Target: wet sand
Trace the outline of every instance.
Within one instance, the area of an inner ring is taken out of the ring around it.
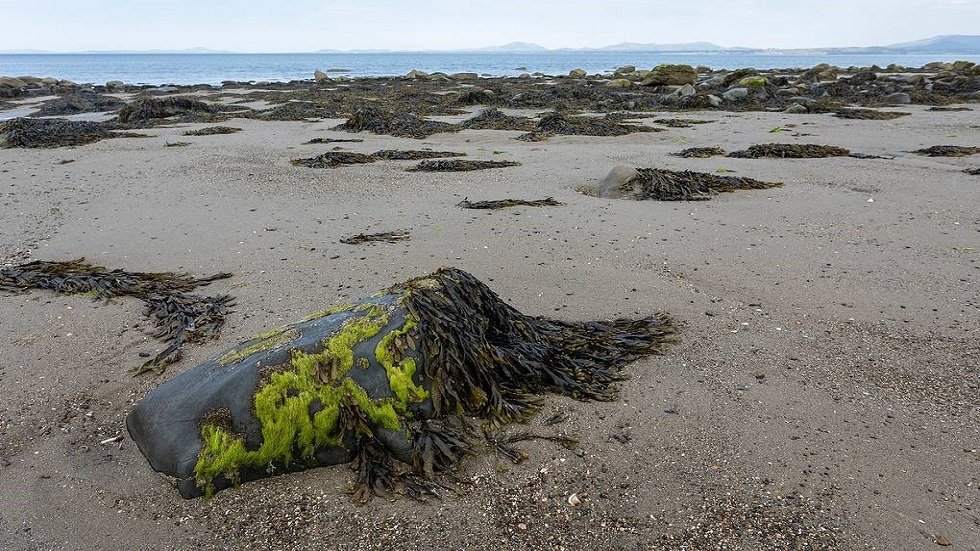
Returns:
[[[977,146],[980,111],[934,112],[913,104],[910,116],[887,121],[839,119],[827,114],[703,111],[678,114],[712,123],[616,137],[557,136],[543,142],[518,142],[514,131],[468,130],[418,140],[329,130],[343,119],[312,122],[226,121],[243,132],[190,138],[182,133],[207,124],[181,124],[147,130],[148,138],[107,140],[71,149],[0,149],[0,253],[5,263],[85,258],[98,265],[135,271],[233,272],[234,278],[213,283],[205,292],[234,294],[238,302],[218,342],[185,348],[185,358],[160,376],[133,376],[129,371],[163,346],[148,336],[139,300],[100,301],[38,291],[0,298],[0,548],[5,549],[715,549],[882,549],[980,549],[980,177],[963,172],[980,166],[980,156],[930,158],[908,152],[937,144]],[[153,472],[126,433],[124,415],[149,389],[254,334],[361,297],[442,266],[455,266],[473,273],[522,312],[576,321],[670,312],[680,324],[681,342],[666,354],[630,364],[618,402],[592,404],[551,396],[530,429],[579,439],[572,451],[542,440],[521,444],[530,457],[519,466],[491,454],[472,457],[440,498],[421,504],[405,498],[354,504],[344,493],[353,479],[348,466],[337,466],[250,482],[206,500],[182,500],[168,480]],[[722,194],[706,202],[642,202],[593,198],[576,190],[597,185],[614,165],[723,173],[785,183],[782,188]],[[421,148],[466,152],[471,160],[518,160],[522,166],[461,173],[408,172],[414,161],[383,161],[334,169],[297,168],[289,160],[323,153],[336,145],[353,152]],[[687,147],[718,146],[731,151],[774,141],[835,145],[888,159],[687,159],[669,155]],[[538,199],[551,196],[566,206],[478,211],[456,207],[461,200]],[[349,246],[338,241],[353,234],[408,230],[410,241]],[[363,138],[361,143],[301,145],[314,137]],[[553,428],[539,421],[561,411],[569,418]]]

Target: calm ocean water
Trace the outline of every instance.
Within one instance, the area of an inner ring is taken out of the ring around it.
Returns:
[[[473,72],[493,76],[515,76],[524,72],[540,72],[550,75],[566,74],[571,69],[580,68],[592,73],[610,72],[623,65],[634,65],[639,68],[650,68],[661,63],[680,63],[709,66],[713,69],[731,69],[747,67],[762,69],[787,68],[807,68],[823,62],[843,67],[898,64],[909,67],[919,67],[930,62],[963,59],[980,63],[980,56],[934,55],[794,55],[727,53],[697,54],[646,53],[551,52],[527,54],[431,53],[327,54],[34,54],[0,55],[0,76],[49,76],[81,83],[100,84],[110,80],[120,80],[130,84],[219,84],[223,81],[285,81],[312,78],[313,71],[337,68],[347,69],[346,76],[401,76],[414,69],[429,72]]]

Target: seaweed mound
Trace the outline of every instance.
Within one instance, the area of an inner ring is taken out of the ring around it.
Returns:
[[[537,129],[537,125],[534,120],[527,117],[512,116],[508,115],[496,108],[491,107],[483,110],[477,115],[459,123],[460,127],[466,129],[497,130],[511,130],[529,132],[533,131]]]
[[[387,160],[414,160],[438,158],[466,156],[466,153],[445,151],[415,150],[381,150],[372,154],[376,159]]]
[[[908,112],[886,111],[881,111],[870,109],[842,109],[835,112],[834,116],[839,118],[848,119],[871,120],[890,120],[912,114]]]
[[[136,373],[148,371],[162,372],[166,365],[180,360],[182,346],[185,342],[198,343],[217,338],[233,299],[230,295],[202,297],[187,292],[216,280],[231,277],[230,273],[219,273],[205,278],[194,278],[186,274],[169,272],[161,273],[128,272],[120,269],[111,270],[90,264],[82,258],[70,261],[38,261],[0,269],[0,291],[15,292],[26,292],[33,289],[49,290],[61,294],[90,294],[95,300],[123,296],[139,298],[145,302],[145,315],[154,320],[155,328],[152,335],[167,342],[167,347],[140,367]]]
[[[68,94],[61,97],[44,102],[39,110],[33,113],[32,116],[43,117],[72,115],[80,113],[90,113],[114,111],[124,106],[125,102],[117,98],[100,94],[96,92],[84,90]]]
[[[300,158],[291,160],[292,164],[299,166],[304,166],[310,168],[334,168],[345,165],[373,163],[377,159],[372,155],[359,153],[338,151],[332,151],[310,158]]]
[[[783,186],[782,182],[765,182],[749,178],[689,171],[673,171],[665,169],[647,168],[636,168],[634,174],[621,184],[617,193],[638,200],[681,201],[689,201],[708,200],[719,193],[751,189],[764,189]]]
[[[655,128],[637,125],[620,124],[609,119],[583,116],[571,117],[558,112],[552,112],[543,116],[538,123],[538,129],[531,134],[547,136],[556,135],[619,136],[637,132],[656,132],[661,130]]]
[[[918,154],[933,157],[962,157],[980,153],[980,147],[959,146],[941,145],[938,145],[913,151]]]
[[[811,144],[783,144],[771,143],[767,144],[752,145],[746,150],[736,151],[728,154],[728,157],[741,158],[820,158],[838,156],[848,156],[852,152],[842,147]]]
[[[236,127],[222,126],[213,126],[184,132],[184,135],[189,136],[204,136],[236,133],[242,131],[242,128]]]
[[[489,161],[450,159],[446,160],[438,160],[422,161],[408,171],[440,172],[446,172],[469,171],[508,167],[521,165],[521,163],[514,161]]]
[[[146,123],[154,123],[158,120],[178,116],[183,120],[193,121],[198,120],[208,121],[212,119],[217,112],[216,108],[201,101],[183,97],[167,97],[163,98],[141,97],[119,109],[118,122],[131,124]]]
[[[8,121],[0,122],[0,148],[51,148],[82,145],[96,142],[105,139],[121,136],[124,134],[112,131],[103,123],[91,121],[71,121],[63,119],[48,119],[16,118]]]
[[[718,147],[695,147],[691,148],[688,148],[676,153],[671,154],[675,156],[687,158],[706,158],[716,156],[725,155],[726,153],[724,150]]]
[[[368,234],[364,233],[342,238],[338,241],[345,244],[357,244],[379,242],[396,243],[396,242],[410,239],[410,233],[406,231],[392,231],[388,232],[384,232]]]
[[[419,495],[434,488],[434,476],[451,470],[489,438],[481,434],[505,423],[525,421],[540,408],[541,392],[556,392],[581,400],[612,400],[624,365],[645,355],[661,353],[674,339],[670,317],[662,313],[645,318],[573,323],[525,315],[505,303],[476,277],[457,269],[445,268],[429,275],[400,284],[358,303],[316,314],[299,323],[258,335],[215,358],[160,385],[137,404],[127,418],[128,431],[153,468],[177,479],[178,491],[187,498],[208,494],[241,482],[284,472],[350,462],[356,474],[353,496],[362,501],[390,491]]]
[[[459,127],[452,124],[429,120],[407,113],[394,113],[372,106],[367,106],[356,110],[348,120],[333,129],[351,132],[358,132],[366,130],[376,134],[390,135],[401,137],[424,138],[432,134],[444,132],[457,132]]]

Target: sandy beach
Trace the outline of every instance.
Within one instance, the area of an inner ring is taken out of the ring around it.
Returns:
[[[664,130],[615,136],[556,135],[541,141],[521,141],[514,130],[464,130],[415,138],[334,130],[346,117],[283,121],[233,117],[219,124],[242,129],[226,135],[186,136],[210,122],[173,122],[138,131],[150,137],[107,139],[76,147],[0,149],[0,255],[4,264],[84,258],[96,265],[144,272],[233,273],[203,290],[234,295],[236,302],[218,341],[184,347],[184,358],[159,375],[130,372],[162,348],[136,299],[102,301],[41,291],[0,295],[0,550],[329,549],[980,549],[980,175],[980,156],[930,157],[911,152],[934,145],[980,146],[980,106],[963,102],[963,111],[935,111],[922,103],[877,109],[911,113],[891,120],[854,120],[825,114],[715,109],[634,113],[635,123]],[[168,479],[154,472],[126,432],[125,415],[150,389],[253,335],[443,267],[455,266],[475,275],[521,312],[571,321],[672,314],[681,340],[665,354],[633,362],[615,402],[583,402],[551,395],[529,428],[577,439],[571,450],[543,440],[521,443],[529,459],[517,465],[491,453],[469,458],[438,499],[379,498],[357,505],[345,494],[353,477],[344,464],[253,481],[204,499],[183,500]],[[617,165],[725,174],[785,184],[781,187],[720,194],[705,202],[607,200],[587,194]],[[518,161],[521,165],[468,172],[413,172],[416,161],[385,160],[326,170],[291,164],[335,149],[359,154],[392,149],[461,152],[470,160]],[[672,154],[691,147],[718,147],[730,152],[765,143],[826,144],[881,158],[683,158]],[[459,201],[550,198],[564,206],[471,210],[458,207]],[[406,230],[412,238],[395,243],[343,244],[344,236]],[[653,123],[664,116],[709,121],[681,128]],[[455,124],[481,110],[474,104],[461,114],[430,117]],[[363,142],[304,144],[313,138],[359,139]],[[507,109],[506,113],[536,118],[544,109]],[[568,420],[548,428],[541,421],[559,412]],[[11,110],[39,100],[18,99]]]

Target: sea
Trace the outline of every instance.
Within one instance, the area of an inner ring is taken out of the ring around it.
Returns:
[[[260,83],[312,79],[314,70],[328,71],[331,76],[366,77],[401,76],[413,70],[444,73],[470,72],[496,77],[538,72],[548,75],[562,75],[577,67],[591,74],[610,73],[619,67],[629,65],[648,69],[663,63],[677,63],[706,66],[712,69],[733,69],[749,67],[760,69],[808,68],[823,62],[842,67],[898,64],[907,67],[919,67],[930,62],[964,60],[980,63],[980,55],[934,54],[929,55],[795,54],[723,52],[694,53],[592,52],[549,52],[543,53],[336,53],[224,54],[0,54],[0,76],[25,76],[52,77],[80,83],[101,84],[115,79],[130,84],[161,85],[219,84],[228,81]]]

